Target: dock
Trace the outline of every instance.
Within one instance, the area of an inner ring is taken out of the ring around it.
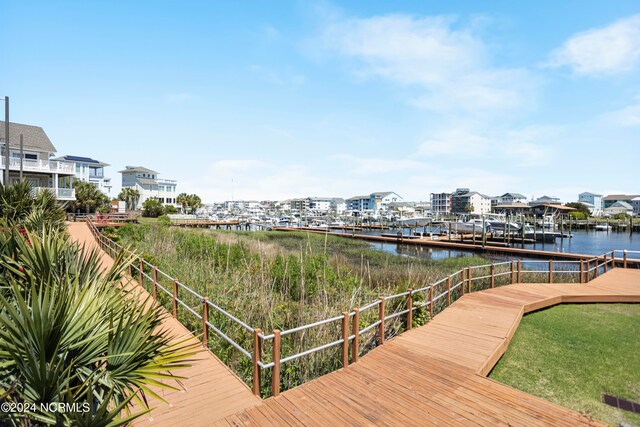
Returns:
[[[404,236],[394,237],[358,234],[331,233],[326,231],[314,229],[286,228],[280,227],[273,230],[276,231],[303,231],[312,233],[327,234],[340,237],[363,240],[382,243],[389,243],[422,246],[453,250],[460,250],[481,253],[491,253],[501,255],[508,255],[516,257],[563,260],[586,260],[594,257],[590,254],[578,254],[518,248],[501,245],[495,245],[488,241],[486,245],[482,246],[482,241],[479,237],[475,245],[468,240],[461,242],[448,241],[426,238],[408,238]],[[628,259],[629,264],[640,264],[640,259]]]

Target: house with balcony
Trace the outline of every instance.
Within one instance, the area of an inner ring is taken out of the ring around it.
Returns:
[[[4,171],[9,167],[9,184],[20,181],[20,175],[22,170],[22,179],[28,181],[33,187],[36,192],[45,189],[51,190],[59,201],[63,203],[75,200],[75,191],[72,187],[73,180],[75,175],[75,165],[71,162],[52,159],[57,150],[41,127],[10,122],[9,127],[10,132],[8,144],[9,156],[9,164],[6,166],[5,155],[8,143],[4,139],[6,122],[0,120],[0,143],[2,147],[1,158],[2,180],[4,184]],[[23,136],[22,151],[20,147],[20,135]]]
[[[471,191],[467,188],[459,188],[452,194],[451,203],[451,212],[458,214],[471,214],[482,215],[491,211],[491,198],[476,191]]]
[[[122,175],[122,188],[132,188],[138,191],[140,196],[135,207],[136,210],[140,210],[145,201],[151,198],[156,198],[164,205],[170,205],[178,207],[176,200],[177,196],[177,180],[164,179],[158,177],[159,173],[141,166],[126,166],[125,170],[119,171]]]
[[[602,195],[589,192],[583,192],[578,195],[578,202],[583,204],[587,206],[592,216],[599,216],[603,215],[604,204]]]
[[[71,162],[75,164],[75,179],[80,181],[89,182],[96,186],[100,191],[107,195],[110,195],[112,186],[111,183],[111,178],[105,177],[104,168],[111,165],[86,157],[74,156],[70,155],[66,155],[53,160]]]
[[[452,199],[453,193],[431,193],[430,195],[431,209],[432,213],[436,215],[441,214],[450,214],[451,212]]]

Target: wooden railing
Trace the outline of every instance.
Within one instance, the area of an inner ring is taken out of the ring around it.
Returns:
[[[393,295],[380,297],[376,300],[330,318],[285,330],[275,330],[266,334],[260,329],[249,325],[182,283],[100,233],[89,217],[88,222],[91,231],[103,250],[113,257],[123,250],[136,259],[129,267],[129,275],[144,286],[145,280],[150,284],[152,297],[158,301],[168,298],[171,303],[171,314],[177,319],[179,309],[187,310],[201,325],[203,346],[208,346],[210,329],[252,362],[252,389],[255,395],[261,396],[262,372],[271,368],[271,396],[277,396],[281,390],[281,369],[284,364],[326,349],[340,346],[340,365],[344,367],[357,362],[361,356],[376,346],[383,345],[388,338],[426,322],[415,319],[417,314],[423,319],[430,319],[466,293],[512,284],[525,283],[586,283],[618,265],[627,268],[633,265],[640,268],[640,252],[615,250],[592,258],[573,261],[529,261],[517,260],[463,268],[434,283]],[[292,354],[282,354],[282,341],[301,333],[330,325],[340,332],[333,341]],[[222,326],[213,322],[211,318],[212,310],[252,335],[252,348],[248,349],[239,344],[224,331]],[[360,345],[366,333],[373,333],[375,339],[369,341],[366,349]],[[172,286],[161,285],[162,278]],[[265,351],[267,345],[271,348],[270,354]],[[623,256],[616,257],[616,252]]]

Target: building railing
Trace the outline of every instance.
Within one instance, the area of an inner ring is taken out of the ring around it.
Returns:
[[[262,372],[271,368],[271,396],[277,396],[281,389],[281,365],[332,347],[340,347],[340,365],[344,367],[357,362],[362,355],[379,345],[383,345],[386,339],[424,323],[467,293],[511,284],[526,283],[576,283],[585,284],[617,266],[640,268],[640,251],[614,250],[593,258],[571,261],[529,261],[515,260],[463,268],[431,284],[389,296],[381,296],[376,300],[330,318],[284,330],[275,329],[270,333],[264,333],[261,329],[252,327],[171,276],[163,272],[137,255],[133,254],[135,261],[129,266],[129,274],[141,284],[150,282],[152,296],[157,301],[164,296],[171,302],[173,318],[177,318],[180,306],[201,323],[203,345],[207,346],[210,329],[252,362],[252,389],[255,395],[261,396]],[[282,341],[297,334],[324,327],[332,327],[339,335],[332,341],[291,354],[282,354]],[[252,348],[245,348],[223,331],[222,326],[212,322],[210,316],[213,311],[253,335]],[[122,251],[131,252],[101,234],[89,217],[89,227],[102,248],[112,257]],[[161,275],[172,283],[172,288],[161,286],[159,279]],[[374,333],[373,339],[368,339],[366,348],[362,346],[364,334]],[[192,299],[190,304],[178,295],[185,294]],[[268,343],[271,348],[270,354],[264,350]],[[417,316],[424,320],[418,323]]]
[[[75,200],[75,189],[60,188],[54,189],[56,188],[42,187],[33,187],[32,189],[33,195],[43,191],[48,191],[53,192],[56,198],[62,200]]]
[[[75,163],[51,160],[22,159],[22,167],[24,171],[55,173],[62,173],[75,174]],[[21,158],[9,158],[9,164],[10,170],[20,170]],[[3,169],[6,165],[5,158],[3,156],[1,163]]]

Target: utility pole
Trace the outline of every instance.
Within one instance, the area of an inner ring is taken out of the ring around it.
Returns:
[[[20,172],[19,176],[21,183],[23,179],[23,162],[24,158],[23,141],[23,135],[21,132],[20,137]]]
[[[9,163],[10,159],[9,148],[9,134],[10,136],[9,127],[9,97],[5,95],[5,164],[4,185],[5,187],[9,185]]]

